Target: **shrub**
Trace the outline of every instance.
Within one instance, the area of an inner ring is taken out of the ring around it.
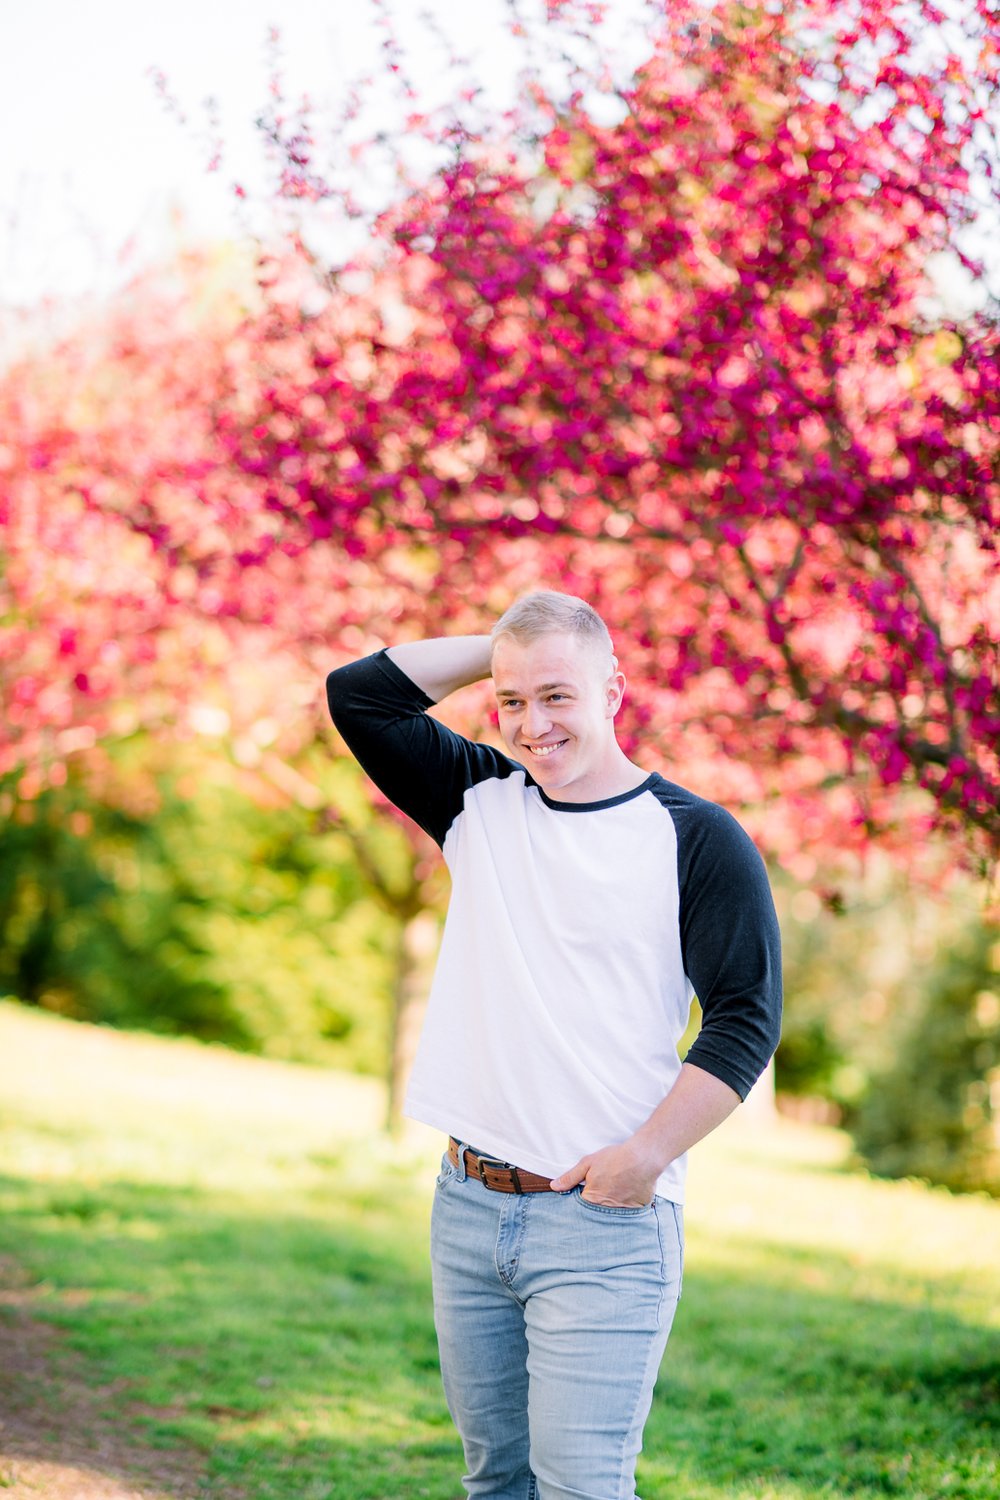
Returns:
[[[894,1062],[873,1076],[850,1126],[857,1151],[874,1172],[888,1177],[916,1177],[960,1191],[983,1190],[1000,1197],[1000,944],[996,929],[981,924],[966,933],[934,975],[921,1008],[902,1037]]]

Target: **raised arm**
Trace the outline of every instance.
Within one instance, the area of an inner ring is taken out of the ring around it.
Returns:
[[[453,732],[426,711],[434,703],[459,687],[489,675],[489,637],[468,637],[409,643],[354,661],[329,673],[326,685],[331,718],[352,753],[386,797],[442,844],[468,788],[487,776],[507,777],[515,768],[514,763],[489,744],[479,744]]]
[[[491,637],[487,635],[435,638],[392,646],[387,653],[390,660],[435,703],[462,687],[490,677]]]

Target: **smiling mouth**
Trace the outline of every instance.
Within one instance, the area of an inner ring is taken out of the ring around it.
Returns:
[[[527,746],[525,747],[529,754],[536,758],[545,758],[566,744],[566,739],[552,744],[537,746]]]

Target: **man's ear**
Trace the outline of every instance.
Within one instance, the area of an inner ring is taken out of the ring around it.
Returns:
[[[621,706],[626,686],[626,678],[620,670],[616,670],[606,683],[606,701],[608,709],[608,716],[614,718]]]

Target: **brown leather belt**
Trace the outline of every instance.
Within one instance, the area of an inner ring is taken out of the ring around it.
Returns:
[[[466,1148],[464,1155],[465,1170],[468,1175],[477,1179],[490,1191],[520,1194],[547,1191],[552,1191],[550,1179],[518,1168],[511,1164],[489,1156],[476,1154],[471,1148]],[[449,1138],[448,1156],[454,1166],[459,1167],[459,1143],[453,1138]]]

